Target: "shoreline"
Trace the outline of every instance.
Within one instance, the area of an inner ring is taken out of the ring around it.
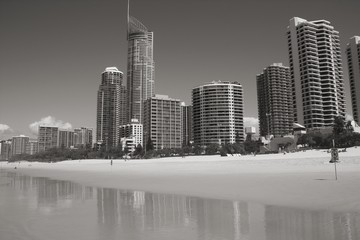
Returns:
[[[349,212],[360,212],[360,149],[351,148],[340,154],[341,163],[337,164],[338,176],[338,181],[335,180],[334,165],[329,163],[330,154],[325,151],[312,150],[305,152],[250,156],[231,156],[227,157],[213,156],[194,156],[182,158],[178,157],[143,160],[113,160],[113,165],[110,165],[110,160],[77,160],[54,163],[25,162],[17,163],[2,163],[2,168],[12,172],[16,172],[35,177],[46,177],[59,180],[68,180],[88,186],[174,194],[217,199],[238,200],[269,205],[315,210],[323,210]]]

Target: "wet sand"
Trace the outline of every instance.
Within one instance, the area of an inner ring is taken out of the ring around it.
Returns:
[[[294,153],[250,156],[231,156],[227,157],[213,156],[200,156],[167,158],[146,160],[113,160],[113,165],[110,165],[110,160],[78,160],[55,163],[30,163],[26,162],[6,164],[2,162],[2,167],[12,171],[16,171],[26,175],[48,177],[53,179],[74,181],[89,186],[135,190],[162,193],[170,193],[219,199],[240,200],[278,206],[285,206],[313,210],[323,210],[353,212],[360,212],[360,148],[352,148],[340,154],[341,163],[337,164],[338,180],[335,180],[334,165],[329,163],[330,154],[325,151],[311,151]]]

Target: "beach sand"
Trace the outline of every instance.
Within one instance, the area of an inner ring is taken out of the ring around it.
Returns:
[[[60,180],[67,180],[90,186],[145,191],[161,193],[170,193],[219,199],[239,200],[269,205],[284,206],[313,210],[324,210],[348,212],[360,212],[360,148],[351,148],[344,152],[339,152],[340,161],[337,165],[338,179],[335,181],[334,164],[329,163],[330,155],[326,150],[310,150],[302,152],[282,154],[235,156],[222,157],[218,156],[189,156],[184,158],[178,157],[144,160],[113,160],[113,165],[110,164],[110,160],[77,160],[54,163],[25,162],[17,163],[2,163],[1,167],[11,171],[15,171],[22,174],[39,177],[47,177]]]

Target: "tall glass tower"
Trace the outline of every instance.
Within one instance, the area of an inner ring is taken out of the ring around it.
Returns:
[[[154,71],[153,48],[153,32],[151,32],[137,19],[129,15],[129,9],[128,11],[128,34],[127,32],[128,47],[127,82],[128,102],[128,123],[132,119],[138,119],[140,123],[143,123],[143,117],[144,101],[153,96],[154,96]]]

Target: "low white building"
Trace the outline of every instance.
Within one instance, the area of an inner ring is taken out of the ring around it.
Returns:
[[[138,119],[132,119],[130,124],[123,125],[119,127],[119,134],[122,147],[124,149],[126,148],[131,152],[135,151],[136,146],[140,145],[143,146],[143,124],[139,123]]]

